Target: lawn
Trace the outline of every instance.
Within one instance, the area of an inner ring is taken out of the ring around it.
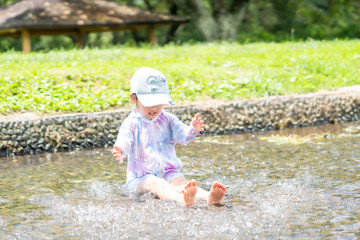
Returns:
[[[0,114],[4,115],[21,111],[31,111],[39,113],[70,112],[89,112],[116,109],[129,103],[129,80],[136,69],[143,66],[153,67],[163,72],[168,78],[172,98],[178,103],[193,101],[202,101],[207,99],[230,100],[299,93],[314,92],[320,90],[332,90],[347,86],[360,84],[360,40],[338,40],[334,41],[311,41],[299,42],[242,44],[226,42],[218,43],[203,43],[184,45],[169,45],[161,47],[120,47],[108,49],[88,49],[64,51],[39,52],[26,55],[19,52],[0,53]]]

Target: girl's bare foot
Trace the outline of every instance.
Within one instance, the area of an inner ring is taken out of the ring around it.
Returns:
[[[225,196],[226,188],[225,186],[218,182],[214,182],[211,189],[209,193],[208,202],[208,204],[213,204],[211,205],[218,204],[219,204],[224,196]]]
[[[188,181],[184,187],[184,188],[182,191],[184,198],[185,207],[186,206],[194,206],[195,204],[195,196],[197,192],[197,183],[196,181],[192,179],[193,180]]]

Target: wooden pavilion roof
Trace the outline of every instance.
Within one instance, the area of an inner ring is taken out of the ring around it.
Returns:
[[[103,31],[114,29],[130,29],[149,26],[164,25],[169,25],[186,23],[188,20],[183,18],[171,15],[150,12],[139,8],[122,5],[113,2],[102,0],[21,0],[10,5],[0,8],[0,35],[15,35],[19,36],[19,29],[27,29],[36,31],[47,30],[61,30],[81,28],[83,32]]]

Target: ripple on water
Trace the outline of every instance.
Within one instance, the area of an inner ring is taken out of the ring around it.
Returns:
[[[235,135],[218,137],[198,141],[183,147],[178,147],[178,155],[184,162],[184,171],[187,177],[197,179],[201,187],[209,189],[213,181],[218,180],[224,183],[228,190],[222,207],[209,206],[204,202],[195,207],[180,207],[174,202],[160,201],[150,194],[139,196],[128,196],[122,186],[125,180],[126,165],[117,165],[108,149],[73,153],[63,153],[20,157],[13,161],[0,161],[2,172],[0,179],[1,190],[0,201],[0,239],[121,239],[125,238],[164,239],[215,239],[272,239],[285,238],[306,239],[335,238],[358,239],[360,230],[360,167],[359,163],[360,155],[359,138],[355,136],[329,139],[301,144],[279,144],[272,142],[260,141],[257,136],[244,137]]]

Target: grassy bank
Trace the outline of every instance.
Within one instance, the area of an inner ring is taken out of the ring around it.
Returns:
[[[273,43],[261,43],[242,45],[235,43],[215,43],[147,48],[118,48],[95,50],[54,51],[47,53],[34,53],[27,55],[11,52],[0,54],[0,114],[8,114],[15,111],[33,111],[41,113],[62,112],[88,112],[113,109],[128,104],[129,80],[136,69],[142,66],[154,67],[162,71],[168,78],[173,99],[178,103],[186,101],[198,101],[210,98],[222,100],[229,100],[295,93],[313,92],[319,90],[330,90],[346,86],[360,84],[360,40],[349,41],[320,41]]]

